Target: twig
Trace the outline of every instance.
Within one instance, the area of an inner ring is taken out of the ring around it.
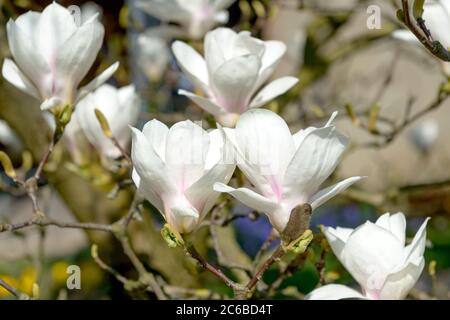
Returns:
[[[0,224],[0,232],[15,231],[23,229],[28,227],[35,226],[45,227],[48,226],[55,226],[61,228],[68,228],[90,230],[103,231],[108,232],[112,232],[113,230],[111,225],[92,223],[65,222],[59,221],[46,217],[39,218],[34,218],[30,220],[24,222],[13,224]]]
[[[450,61],[450,52],[438,41],[434,41],[431,37],[430,33],[426,27],[425,22],[422,18],[417,18],[417,23],[418,27],[412,22],[412,18],[409,11],[409,0],[402,0],[402,21],[405,25],[416,37],[425,47],[429,52],[438,58],[446,62]]]
[[[272,254],[269,259],[265,261],[246,286],[246,290],[250,291],[255,287],[258,282],[262,277],[267,270],[278,260],[283,256],[286,252],[282,245],[280,244],[277,248]]]
[[[198,262],[202,267],[210,272],[225,283],[228,287],[232,289],[233,291],[240,290],[241,288],[240,284],[236,283],[230,279],[220,270],[211,265],[208,261],[201,256],[192,244],[188,244],[185,248],[187,253],[194,259],[198,261]]]
[[[2,287],[9,292],[18,299],[23,300],[30,300],[30,297],[27,295],[21,292],[4,281],[5,280],[0,279],[0,286]]]
[[[94,244],[91,249],[91,255],[94,260],[100,268],[114,276],[118,281],[125,285],[129,281],[126,277],[122,276],[119,272],[108,265],[99,257],[97,245]]]

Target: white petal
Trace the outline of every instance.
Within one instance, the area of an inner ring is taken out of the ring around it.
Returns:
[[[412,262],[408,263],[404,268],[399,271],[388,276],[382,290],[380,294],[381,299],[391,300],[395,300],[404,299],[412,288],[413,288],[420,276],[423,270],[425,263],[423,257],[421,257]]]
[[[376,224],[380,226],[393,233],[399,240],[402,245],[406,244],[405,243],[406,221],[405,217],[403,213],[400,212],[392,215],[388,213],[384,214],[376,220]]]
[[[131,155],[134,167],[136,170],[140,178],[140,182],[139,189],[150,202],[155,198],[157,194],[164,202],[167,197],[172,197],[178,193],[178,191],[174,183],[171,179],[166,166],[153,149],[153,148],[142,132],[132,127],[132,148]],[[151,203],[158,207],[161,203]]]
[[[335,255],[340,259],[341,257],[342,251],[344,248],[347,241],[354,229],[337,227],[336,229],[330,227],[326,227],[328,228],[325,228],[324,233]]]
[[[22,91],[36,98],[37,99],[41,99],[38,91],[31,81],[21,72],[17,66],[13,61],[9,59],[5,59],[2,70],[2,74],[4,78],[17,88]]]
[[[166,142],[166,153],[165,162],[169,169],[172,176],[175,180],[179,190],[184,191],[195,182],[203,175],[205,166],[206,156],[209,146],[209,135],[198,125],[188,120],[177,123],[171,127],[167,135]]]
[[[225,61],[233,58],[233,50],[234,42],[237,36],[236,32],[231,29],[227,28],[218,28],[212,31],[211,31],[206,34],[204,42],[205,46],[205,59],[208,67],[208,71],[211,76]]]
[[[74,34],[77,29],[77,26],[74,19],[69,10],[55,2],[53,2],[43,10],[37,26],[35,44],[39,52],[43,55],[50,66],[55,64],[55,60],[60,50],[63,50],[63,44]]]
[[[314,209],[318,207],[336,195],[343,191],[349,187],[353,184],[366,177],[354,176],[356,177],[351,177],[337,183],[318,192],[312,196],[309,200],[310,205]]]
[[[219,115],[219,114],[223,113],[223,109],[212,101],[210,99],[196,95],[192,93],[182,89],[180,89],[177,94],[186,96],[204,110],[209,113],[215,116]]]
[[[386,278],[395,267],[402,264],[404,260],[404,249],[402,245],[392,233],[381,227],[370,222],[367,222],[356,229],[347,240],[346,244],[340,255],[340,260],[349,272],[367,292],[372,292],[379,291],[382,287]]]
[[[64,102],[58,97],[50,97],[50,98],[45,100],[41,103],[40,108],[42,110],[49,110],[53,108],[60,107]]]
[[[257,79],[260,66],[260,61],[258,57],[254,55],[247,55],[234,58],[225,62],[216,70],[212,76],[211,82],[212,90],[218,104],[228,112],[235,113],[243,113],[248,109],[252,93],[252,89]]]
[[[330,300],[351,299],[367,299],[363,295],[355,290],[343,285],[335,284],[329,284],[316,289],[310,293],[306,297],[305,295],[305,300]]]
[[[205,165],[205,169],[208,170],[215,166],[217,163],[235,165],[236,161],[234,151],[234,147],[226,138],[224,131],[229,129],[214,129],[208,132],[210,141],[209,148],[206,157]]]
[[[190,77],[192,81],[199,85],[205,90],[207,90],[209,81],[208,77],[208,73],[205,61],[201,55],[191,47],[185,43],[180,41],[175,41],[172,45],[172,50],[177,60],[180,67],[185,74]]]
[[[41,12],[29,11],[19,16],[15,21],[16,24],[25,35],[32,41],[32,45],[35,45],[35,35],[37,31],[37,27],[39,23],[39,20],[41,16]]]
[[[423,256],[425,248],[426,242],[426,227],[428,222],[430,218],[426,218],[417,232],[414,237],[412,242],[405,248],[406,256],[406,261],[412,261]]]
[[[194,209],[196,208],[190,207],[182,207],[174,206],[176,207],[171,207],[170,209],[175,216],[177,216],[177,218],[183,218],[188,217],[195,218],[199,218],[199,214],[197,210]]]
[[[298,81],[298,79],[294,77],[285,77],[277,79],[271,82],[267,85],[260,91],[258,93],[255,97],[250,104],[250,108],[254,108],[262,106],[273,99],[283,94],[293,87]]]
[[[99,153],[103,154],[108,151],[108,156],[115,157],[119,156],[119,151],[104,134],[98,121],[95,115],[95,109],[98,108],[102,112],[109,123],[112,116],[114,116],[114,111],[118,108],[116,95],[113,87],[107,87],[103,86],[97,90],[97,92],[90,94],[79,102],[76,106],[76,110],[74,114],[74,117],[79,124],[85,136],[92,145],[96,147]],[[101,93],[106,92],[106,96],[111,98],[112,102],[107,100],[102,102],[101,99],[96,99],[96,96],[101,98]]]
[[[73,87],[77,87],[81,80],[85,77],[95,60],[100,49],[101,48],[104,34],[104,29],[101,23],[100,24],[96,18],[90,22],[84,24],[79,28],[64,42],[59,50],[55,63],[57,72],[61,78],[69,80]]]
[[[329,176],[333,172],[340,161],[348,143],[348,139],[337,131],[335,128],[330,126],[309,131],[307,135],[303,140],[288,166],[285,174],[283,183],[284,189],[283,199],[295,206],[299,203],[307,201],[309,197],[315,193],[319,187]]]
[[[105,70],[99,75],[91,81],[85,86],[80,88],[78,93],[77,100],[78,102],[88,94],[109,80],[109,79],[115,72],[118,68],[119,66],[119,62],[116,62]]]
[[[142,131],[152,146],[154,150],[163,161],[165,161],[166,149],[166,141],[169,130],[167,126],[158,120],[155,119],[150,121],[145,124]]]
[[[141,192],[150,203],[164,216],[164,205],[163,201],[160,196],[156,193],[155,189],[151,187],[151,182],[145,181],[146,180],[141,180],[136,170],[136,169],[133,168],[132,175],[132,179],[136,186],[139,192]]]
[[[219,192],[215,191],[213,187],[215,183],[219,182],[224,184],[228,183],[235,169],[235,165],[219,163],[209,170],[197,181],[186,190],[185,195],[191,204],[199,210],[202,218],[207,214],[215,203],[219,195]]]
[[[264,109],[252,109],[243,114],[238,121],[236,128],[236,139],[240,152],[246,161],[239,161],[238,165],[250,181],[254,184],[256,188],[266,196],[272,195],[273,199],[281,200],[280,199],[283,192],[282,187],[284,173],[289,162],[295,152],[293,140],[288,127],[284,120],[275,113]]]
[[[265,50],[264,54],[262,58],[262,66],[260,71],[260,75],[255,89],[256,89],[266,82],[272,74],[286,51],[286,45],[279,41],[265,41]]]
[[[27,77],[41,92],[51,92],[50,88],[45,87],[44,78],[49,77],[51,72],[49,66],[42,55],[39,53],[33,45],[33,40],[28,37],[25,33],[21,31],[14,21],[10,20],[7,24],[7,30],[9,47],[16,63],[19,68]]]
[[[278,206],[276,203],[247,188],[240,188],[236,189],[228,186],[222,183],[215,183],[214,186],[214,190],[218,192],[227,193],[231,195],[236,199],[241,202],[245,205],[257,211],[265,213],[270,214],[276,210]]]

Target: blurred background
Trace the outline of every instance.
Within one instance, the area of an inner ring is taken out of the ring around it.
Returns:
[[[403,27],[394,17],[399,1],[327,0],[237,0],[230,3],[227,26],[236,30],[249,30],[256,37],[283,41],[289,48],[273,77],[292,75],[300,78],[301,83],[266,107],[280,113],[294,131],[307,126],[323,124],[333,111],[339,110],[337,125],[351,139],[351,145],[332,180],[358,175],[370,177],[315,211],[312,225],[319,234],[309,253],[278,283],[280,270],[274,266],[265,277],[274,298],[299,299],[314,288],[319,281],[355,284],[331,253],[323,253],[318,225],[354,227],[385,212],[404,212],[408,220],[408,236],[412,236],[426,217],[430,217],[425,270],[411,297],[449,299],[450,275],[450,126],[450,99],[439,99],[440,88],[448,82],[441,63],[418,45],[393,38],[392,32]],[[169,125],[187,118],[214,125],[213,119],[176,92],[180,88],[193,90],[193,85],[179,70],[170,50],[172,39],[182,39],[202,51],[202,40],[189,37],[173,24],[164,23],[142,10],[135,1],[72,1],[57,1],[65,6],[79,5],[83,14],[99,13],[106,30],[104,45],[87,79],[118,60],[122,63],[110,83],[119,86],[134,83],[143,99],[140,125],[154,117]],[[39,283],[42,299],[85,299],[146,298],[148,294],[125,291],[117,281],[98,267],[91,257],[90,245],[96,243],[104,260],[128,277],[135,277],[134,271],[114,240],[108,235],[50,227],[45,229],[33,228],[14,233],[0,233],[0,277],[26,293],[31,293],[33,283]],[[50,215],[66,221],[111,223],[126,212],[133,192],[132,186],[117,186],[127,173],[105,167],[88,144],[81,161],[75,164],[62,144],[55,152],[39,191],[40,201]],[[230,293],[227,287],[200,269],[180,251],[167,248],[159,233],[162,222],[160,215],[147,202],[141,211],[141,222],[132,224],[132,244],[140,259],[176,297],[227,297]],[[37,102],[23,94],[0,78],[0,148],[10,155],[16,168],[31,171],[47,147],[50,130]],[[227,272],[239,278],[272,230],[266,219],[233,202],[229,209],[230,222],[218,231],[213,242],[205,228],[201,229],[197,246],[209,259],[229,267]],[[0,185],[0,222],[18,222],[27,220],[32,211],[30,201],[3,174]],[[7,21],[29,10],[41,11],[51,1],[0,0],[0,58],[9,57],[5,26]],[[79,265],[82,271],[82,290],[68,290],[66,286],[68,265]],[[213,249],[218,246],[229,253],[224,262]],[[368,22],[379,11],[380,27],[374,27]],[[12,298],[1,287],[0,298]]]

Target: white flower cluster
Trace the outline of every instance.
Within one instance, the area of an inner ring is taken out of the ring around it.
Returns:
[[[184,42],[174,41],[172,49],[182,71],[202,90],[203,96],[185,91],[179,91],[217,119],[219,128],[207,132],[199,125],[187,120],[176,123],[170,128],[157,120],[148,121],[141,131],[132,127],[138,120],[140,100],[132,85],[119,89],[104,84],[117,68],[115,64],[83,88],[78,87],[94,62],[102,44],[104,31],[96,13],[78,24],[67,9],[56,3],[49,5],[42,13],[28,12],[7,25],[9,46],[14,60],[6,59],[3,65],[3,76],[11,83],[39,100],[43,110],[74,106],[75,112],[71,124],[73,130],[81,130],[102,155],[113,158],[120,155],[111,140],[106,138],[95,116],[95,108],[103,112],[113,134],[121,145],[126,145],[132,137],[133,180],[141,193],[159,210],[168,224],[181,234],[193,232],[216,203],[220,193],[227,193],[250,208],[266,214],[274,228],[281,235],[288,226],[293,209],[307,203],[313,210],[364,177],[351,177],[322,189],[322,185],[337,167],[350,141],[332,124],[336,114],[322,127],[309,127],[292,134],[284,120],[274,112],[259,108],[296,85],[298,78],[283,77],[266,84],[287,49],[280,41],[263,41],[255,38],[248,32],[236,32],[227,28],[210,29],[217,23],[224,23],[228,17],[224,9],[234,1],[140,1],[143,8],[165,21],[179,23],[193,37],[201,37],[206,33],[204,44],[204,57]],[[405,216],[399,213],[394,215],[385,214],[374,223],[368,222],[356,229],[326,228],[325,234],[335,254],[364,290],[362,294],[342,285],[328,285],[309,294],[308,299],[350,298],[403,299],[417,280],[424,266],[423,256],[426,238],[425,221],[410,245],[405,246]],[[237,165],[253,187],[234,188],[228,185]],[[141,40],[143,46],[158,46],[164,52],[164,45]],[[155,77],[161,71],[153,70]]]

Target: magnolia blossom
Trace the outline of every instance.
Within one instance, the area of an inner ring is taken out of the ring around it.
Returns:
[[[426,0],[424,7],[423,18],[434,40],[439,41],[445,48],[450,49],[450,34],[446,31],[450,29],[450,2],[446,0]],[[397,30],[392,33],[394,38],[421,45],[420,41],[408,30]],[[443,68],[446,75],[450,76],[450,63],[446,62],[442,62]],[[412,1],[410,1],[411,5]]]
[[[284,93],[297,83],[299,79],[292,77],[282,77],[267,84],[263,89],[259,90],[270,77],[286,50],[286,46],[282,42],[276,41],[264,41],[251,37],[250,33],[246,31],[238,33],[226,28],[219,28],[206,34],[204,43],[205,53],[205,60],[193,48],[182,42],[177,41],[173,44],[172,48],[181,68],[196,84],[200,86],[208,97],[202,97],[180,89],[179,94],[185,95],[206,111],[214,115],[218,121],[227,126],[233,126],[240,115],[250,108],[256,108],[262,106],[276,97]]]
[[[15,20],[10,20],[7,25],[7,33],[10,50],[15,62],[9,59],[5,59],[2,71],[4,78],[19,89],[33,96],[41,101],[41,109],[49,109],[67,104],[73,105],[82,97],[106,81],[118,67],[117,63],[110,67],[84,87],[77,89],[80,83],[86,75],[94,62],[102,44],[104,33],[104,28],[98,20],[96,15],[92,16],[86,21],[81,24],[76,24],[81,19],[74,19],[69,10],[54,2],[46,7],[42,13],[30,11],[20,16]]]
[[[271,111],[263,109],[253,109],[243,114],[238,121],[235,129],[229,129],[225,131],[226,136],[235,147],[237,155],[238,166],[252,184],[256,190],[245,188],[234,189],[222,183],[215,184],[215,190],[228,193],[249,207],[267,214],[274,228],[281,233],[285,229],[290,217],[292,209],[302,204],[309,203],[313,210],[363,177],[352,177],[319,191],[318,189],[334,170],[339,162],[348,143],[348,139],[340,133],[336,129],[331,123],[335,114],[325,126],[321,128],[310,127],[291,135],[288,126],[281,117]]]
[[[181,31],[188,36],[195,39],[199,39],[203,37],[205,33],[218,24],[225,24],[228,20],[228,13],[225,9],[229,7],[235,0],[148,0],[141,0],[136,4],[145,11],[155,17],[165,22],[173,22],[179,24]]]
[[[92,145],[96,147],[101,154],[111,158],[115,158],[120,156],[120,152],[103,132],[95,114],[95,109],[100,110],[107,120],[112,133],[122,147],[128,145],[131,136],[130,135],[129,125],[133,125],[137,122],[139,115],[140,103],[140,99],[133,85],[131,85],[118,89],[110,85],[105,84],[92,93],[87,96],[77,104],[74,119]]]
[[[235,167],[232,161],[224,161],[227,148],[224,148],[223,139],[220,131],[216,129],[208,133],[199,126],[188,120],[176,123],[170,129],[162,123],[156,120],[152,120],[145,125],[142,132],[132,127],[132,157],[134,168],[133,179],[140,192],[161,212],[168,224],[181,233],[191,232],[205,216],[214,204],[220,194],[213,190],[213,184],[217,182],[227,183],[231,177]]]
[[[152,35],[148,33],[144,33],[139,35],[137,39],[138,49],[138,63],[140,67],[143,71],[147,78],[152,81],[157,81],[161,79],[163,75],[166,70],[171,58],[169,49],[167,44],[165,40],[159,37]]]
[[[424,267],[424,253],[426,241],[426,227],[428,219],[425,220],[409,245],[405,246],[405,237],[406,221],[403,213],[390,214],[386,213],[379,218],[376,223],[368,222],[355,229],[343,228],[333,228],[329,227],[325,229],[325,235],[334,253],[344,266],[361,286],[363,290],[363,294],[342,285],[327,285],[315,290],[305,298],[315,300],[321,299],[328,300],[350,298],[395,300],[405,298],[417,281]]]

